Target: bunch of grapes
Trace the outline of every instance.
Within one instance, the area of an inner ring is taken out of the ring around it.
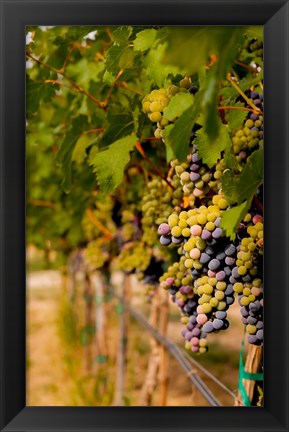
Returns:
[[[243,127],[236,131],[232,139],[233,145],[233,150],[236,156],[236,160],[242,166],[252,152],[258,148],[263,148],[263,115],[260,113],[251,113],[245,121]],[[247,96],[251,98],[254,103],[254,105],[262,111],[263,111],[263,94],[260,94],[255,91],[247,91]]]
[[[190,78],[186,77],[179,82],[179,86],[173,85],[173,84],[166,88],[162,88],[153,90],[149,94],[145,96],[142,102],[142,106],[143,112],[147,114],[149,119],[153,122],[158,124],[154,134],[157,139],[163,139],[163,131],[166,126],[170,123],[163,115],[171,99],[175,95],[180,92],[185,92],[189,90],[193,94],[195,87],[191,88],[191,82]]]
[[[242,238],[241,242],[238,248],[236,264],[232,271],[232,274],[230,279],[234,290],[238,295],[238,300],[241,307],[242,322],[246,325],[246,329],[248,334],[248,342],[257,345],[262,343],[263,339],[263,287],[262,283],[263,271],[263,220],[261,215],[255,215],[253,218],[253,223],[248,226],[246,231],[247,236]]]
[[[171,162],[171,166],[173,167],[182,187],[183,194],[186,198],[188,196],[201,199],[208,195],[210,191],[217,192],[221,187],[221,177],[226,169],[226,165],[223,159],[219,160],[214,167],[210,169],[201,159],[198,154],[197,146],[194,143],[191,147],[191,152],[187,158],[187,162],[181,163],[176,159]]]
[[[221,212],[228,207],[228,203],[222,195],[216,195],[212,197],[212,205],[206,206],[203,205],[197,208],[190,209],[187,211],[184,210],[179,213],[173,212],[168,218],[167,222],[160,225],[157,232],[160,234],[160,244],[167,246],[172,243],[178,245],[180,245],[184,240],[188,240],[188,244],[184,246],[185,251],[190,245],[199,247],[200,251],[204,246],[206,241],[211,241],[212,243],[217,239],[221,237],[223,233],[222,229],[219,227]]]
[[[207,340],[207,336],[206,332],[202,329],[202,325],[197,322],[197,317],[198,315],[196,310],[188,317],[186,316],[182,317],[182,322],[187,325],[180,331],[185,340],[185,348],[193,352],[202,354],[208,351],[207,343],[208,344]]]
[[[90,269],[92,271],[99,269],[105,266],[105,264],[109,263],[110,259],[110,251],[109,240],[104,237],[100,237],[96,239],[89,242],[86,247],[84,251],[84,258]]]
[[[142,217],[142,241],[149,246],[152,246],[158,242],[157,227],[160,224],[165,221],[172,211],[173,189],[170,188],[164,180],[160,178],[156,178],[149,182],[143,196],[141,205]]]
[[[135,273],[136,271],[143,272],[146,270],[150,263],[151,257],[151,250],[145,248],[142,242],[136,241],[134,242],[129,242],[123,245],[119,255],[116,260],[118,268],[129,274],[131,273]]]

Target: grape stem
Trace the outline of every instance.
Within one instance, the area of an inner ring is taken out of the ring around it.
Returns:
[[[174,186],[169,182],[167,178],[164,178],[161,172],[152,162],[146,154],[140,142],[137,142],[135,146],[136,148],[142,156],[151,167],[155,173],[167,183],[169,187],[170,187],[174,190],[175,190]]]
[[[114,84],[118,87],[122,87],[125,88],[125,89],[130,91],[141,96],[142,96],[142,93],[135,89],[134,89],[127,85],[128,84],[124,81],[123,81],[119,83]]]
[[[94,96],[87,92],[68,76],[67,76],[65,72],[62,71],[62,67],[61,69],[57,69],[41,61],[30,54],[26,52],[26,57],[32,60],[38,64],[46,68],[47,69],[52,71],[59,75],[62,75],[64,79],[71,83],[75,91],[76,91],[83,94],[88,98],[94,102],[96,104],[102,108],[104,108],[104,102],[97,99]]]
[[[258,114],[261,112],[254,109],[245,107],[235,106],[220,106],[217,108],[219,111],[224,110],[239,110],[251,112]]]
[[[88,216],[90,220],[96,227],[100,229],[100,231],[104,233],[106,237],[112,240],[113,238],[113,236],[107,228],[96,218],[91,209],[86,209],[87,216]]]
[[[257,69],[245,64],[238,60],[235,60],[235,63],[254,73],[256,76],[257,71],[258,73]]]
[[[227,79],[230,83],[238,92],[244,99],[251,108],[256,112],[262,114],[262,111],[254,105],[254,104],[251,99],[249,99],[236,83],[232,80],[231,75],[229,72],[227,75]]]
[[[105,129],[103,128],[97,128],[95,129],[87,130],[81,133],[84,134],[97,133],[97,132],[101,133],[104,132]]]
[[[34,199],[30,199],[29,201],[32,205],[46,207],[53,208],[57,208],[58,206],[57,204],[51,201],[40,200]]]

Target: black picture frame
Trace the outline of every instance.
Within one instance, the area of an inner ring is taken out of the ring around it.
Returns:
[[[288,179],[289,165],[288,150],[289,90],[289,1],[248,0],[158,1],[138,1],[10,0],[1,0],[1,7],[1,205],[1,272],[1,371],[0,407],[1,411],[1,431],[177,431],[288,431],[288,345],[288,239]],[[265,260],[266,309],[265,314],[265,408],[229,407],[216,408],[206,407],[29,407],[25,406],[25,196],[25,25],[65,25],[89,24],[132,25],[264,25],[265,79]]]

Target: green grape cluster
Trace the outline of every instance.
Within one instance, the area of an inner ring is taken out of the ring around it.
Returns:
[[[173,209],[172,203],[173,197],[173,191],[162,178],[156,178],[149,182],[143,196],[141,205],[142,217],[141,223],[143,232],[142,237],[142,241],[148,245],[151,246],[158,243],[157,226],[166,221],[167,218],[171,213]]]
[[[86,247],[84,251],[84,256],[85,260],[88,264],[92,271],[98,269],[102,268],[106,263],[110,261],[110,248],[108,242],[108,240],[100,237],[96,239],[89,242]]]
[[[150,263],[151,259],[151,250],[148,248],[144,248],[143,242],[136,241],[134,242],[128,243],[122,247],[121,251],[119,255],[116,260],[117,265],[119,269],[127,273],[132,273],[137,271],[142,272],[146,270]]]
[[[156,138],[161,139],[163,138],[163,131],[166,126],[170,123],[163,115],[170,101],[173,96],[180,92],[186,92],[190,88],[191,84],[191,80],[186,77],[180,81],[179,86],[173,85],[168,86],[170,87],[152,90],[149,94],[145,96],[142,102],[142,106],[143,112],[147,114],[149,119],[153,122],[158,124],[154,134]]]
[[[237,162],[241,162],[242,160],[247,158],[247,154],[246,151],[251,151],[257,147],[263,147],[263,132],[260,138],[260,133],[258,129],[262,126],[263,122],[263,116],[259,115],[257,120],[254,121],[250,118],[246,120],[243,127],[236,131],[232,139],[233,145],[233,149],[237,159]]]
[[[114,202],[113,198],[107,194],[100,202],[99,198],[95,203],[95,208],[91,210],[93,217],[105,227],[113,236],[116,234],[117,228],[112,218],[112,214],[113,210]],[[104,234],[100,227],[93,223],[93,222],[86,212],[82,219],[81,224],[87,241],[91,241],[99,237],[103,237]]]

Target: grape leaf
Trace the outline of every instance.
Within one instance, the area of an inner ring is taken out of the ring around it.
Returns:
[[[100,148],[106,147],[110,143],[115,141],[123,137],[128,135],[134,131],[134,120],[133,113],[128,111],[124,112],[121,106],[115,110],[111,109],[108,113],[107,118],[109,125],[106,129],[101,139],[99,144]]]
[[[106,69],[112,74],[115,76],[117,73],[119,69],[119,62],[123,52],[123,46],[121,46],[114,44],[106,51],[105,60]]]
[[[55,90],[59,89],[59,85],[52,85],[51,83],[37,82],[31,80],[27,75],[26,86],[26,113],[28,118],[30,117],[38,111],[41,101],[49,102],[55,94]]]
[[[72,126],[66,135],[61,145],[56,158],[57,162],[61,165],[63,173],[63,178],[62,185],[65,192],[69,193],[71,189],[71,167],[72,159],[71,161],[73,151],[76,144],[83,131],[88,129],[88,124],[87,117],[83,115],[79,115],[72,121]]]
[[[172,159],[172,154],[181,162],[185,161],[187,157],[189,146],[189,142],[191,134],[192,129],[197,119],[199,113],[200,105],[200,98],[193,99],[191,97],[191,106],[190,104],[174,123],[165,127],[165,132],[164,132],[167,157],[168,158]],[[173,112],[174,103],[173,102],[172,110]],[[176,113],[178,109],[176,106]],[[176,102],[178,99],[175,99]]]
[[[132,32],[132,27],[130,26],[122,26],[113,31],[112,36],[113,40],[119,45],[123,45],[123,46],[127,44],[130,36]]]
[[[234,132],[238,129],[242,127],[245,120],[248,114],[248,112],[244,110],[229,110],[228,115],[228,124],[230,132]],[[244,107],[244,103],[239,102],[235,104],[235,106],[240,107]]]
[[[249,26],[245,31],[245,35],[247,35],[249,39],[254,39],[263,40],[264,28],[263,26]]]
[[[136,135],[132,134],[115,141],[104,150],[98,153],[92,158],[91,163],[94,173],[96,174],[97,182],[100,188],[101,192],[106,193],[112,192],[115,189],[121,184],[124,174],[124,170],[130,159],[130,153],[133,149],[137,141]]]
[[[155,40],[157,32],[155,29],[147,29],[137,33],[136,38],[134,41],[134,50],[137,51],[145,51],[151,48]]]
[[[177,75],[180,69],[174,65],[162,65],[161,61],[165,54],[166,44],[160,43],[154,46],[149,50],[147,55],[145,56],[144,63],[146,69],[147,75],[150,78],[160,87],[164,84],[169,74]]]
[[[103,76],[103,82],[109,86],[112,86],[114,83],[115,79],[114,75],[107,70],[106,70]]]
[[[207,63],[211,54],[217,55],[218,74],[224,76],[229,67],[232,60],[236,55],[239,42],[241,38],[243,31],[242,27],[199,27],[171,27],[167,28],[167,46],[162,60],[164,64],[175,65],[181,74],[185,72],[191,74],[198,72],[199,68]]]
[[[248,211],[250,207],[251,203],[251,200],[247,200],[249,201],[245,201],[241,204],[225,211],[224,212],[222,216],[220,225],[224,230],[227,237],[230,237],[231,240],[234,240],[236,236],[236,232],[238,229],[240,223]]]
[[[203,162],[209,166],[210,168],[220,159],[222,151],[230,151],[232,144],[228,131],[228,127],[225,125],[220,123],[219,125],[217,138],[213,140],[209,139],[208,135],[205,130],[205,127],[199,129],[196,133],[195,143],[198,149],[198,153]]]
[[[192,108],[194,103],[194,96],[188,93],[179,93],[172,97],[164,113],[164,118],[168,119],[170,121],[174,121],[175,119],[176,118],[182,116],[180,115],[189,108]]]
[[[264,150],[260,149],[253,152],[252,155],[248,158],[245,166],[243,170],[239,175],[234,175],[233,171],[228,171],[223,175],[222,180],[222,190],[225,196],[229,203],[235,203],[239,204],[246,200],[251,200],[257,189],[263,182],[263,151]]]

